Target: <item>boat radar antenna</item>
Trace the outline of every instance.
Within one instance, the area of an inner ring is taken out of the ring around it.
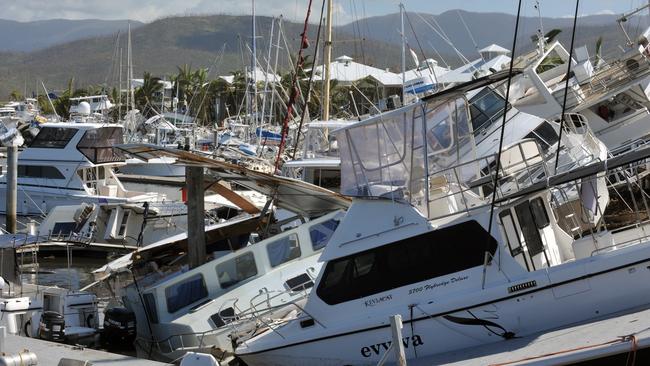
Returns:
[[[491,234],[493,223],[496,198],[497,190],[498,192],[497,186],[499,179],[499,174],[503,144],[507,113],[504,112],[500,131],[499,146],[497,151],[495,171],[493,183],[493,187],[492,198],[490,204],[490,212],[488,224],[487,238],[485,244],[485,253],[482,278],[482,289],[484,289],[485,285],[487,265],[489,262],[491,254],[490,255],[489,246],[491,242],[492,235]],[[504,111],[507,110],[514,65],[515,55],[521,10],[522,0],[519,0],[512,45],[512,53],[510,61],[504,105]],[[498,263],[500,267],[500,259]]]

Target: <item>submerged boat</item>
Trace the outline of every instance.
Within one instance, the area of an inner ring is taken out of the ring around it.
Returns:
[[[139,351],[155,358],[168,361],[177,359],[188,352],[210,352],[221,357],[233,357],[232,334],[235,330],[239,337],[247,337],[260,326],[260,316],[267,322],[285,316],[287,311],[275,309],[304,297],[313,288],[313,281],[320,268],[317,259],[337,226],[342,212],[349,205],[349,200],[335,193],[301,181],[250,170],[242,167],[183,152],[150,145],[126,145],[119,148],[134,156],[145,158],[166,156],[176,158],[179,163],[204,166],[218,179],[264,194],[269,200],[264,210],[236,216],[206,229],[207,257],[204,264],[190,269],[186,264],[187,242],[179,237],[177,243],[155,243],[98,271],[98,275],[105,279],[130,262],[137,281],[125,286],[122,281],[119,286],[124,289],[124,305],[135,314],[138,323],[136,344]]]

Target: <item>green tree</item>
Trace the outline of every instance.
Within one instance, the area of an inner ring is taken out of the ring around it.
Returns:
[[[20,101],[24,100],[23,94],[16,90],[13,90],[10,95],[10,99],[13,101]]]
[[[143,74],[143,84],[135,90],[134,95],[136,108],[137,107],[145,117],[150,117],[157,114],[157,109],[152,102],[154,99],[154,95],[161,92],[163,88],[163,85],[160,78],[152,76],[148,71]]]

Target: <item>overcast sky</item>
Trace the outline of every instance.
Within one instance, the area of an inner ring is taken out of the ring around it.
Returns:
[[[164,16],[191,14],[251,14],[251,0],[0,0],[0,18],[22,21],[26,21],[59,18],[70,19],[132,19],[148,22]],[[517,0],[402,0],[407,10],[438,14],[445,11],[458,8],[470,11],[485,12],[501,12],[516,13]],[[398,11],[399,0],[335,0],[335,23],[340,25],[367,16],[387,14]],[[292,20],[303,20],[309,0],[256,0],[256,10],[258,14],[273,16],[283,15]],[[641,5],[646,4],[648,0],[587,0],[581,2],[580,14],[614,13],[619,14]],[[568,16],[573,14],[575,3],[571,0],[540,0],[542,15],[550,17]],[[523,11],[524,15],[537,16],[533,8],[534,0],[523,0],[525,5]],[[313,0],[313,15],[320,11],[321,0]]]

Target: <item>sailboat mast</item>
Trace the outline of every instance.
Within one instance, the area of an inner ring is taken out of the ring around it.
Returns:
[[[127,100],[127,110],[133,110],[135,106],[134,93],[132,85],[133,75],[132,53],[131,36],[131,27],[129,22],[128,29],[127,56],[127,85],[128,89]]]
[[[406,49],[406,43],[404,25],[404,6],[401,2],[399,5],[400,10],[401,24],[401,38],[402,42],[401,53],[401,57],[402,79],[402,96],[401,100],[403,106],[405,102],[405,84],[406,62],[405,57]]]
[[[330,106],[330,81],[331,77],[330,72],[331,57],[332,43],[332,20],[333,0],[327,0],[327,16],[326,37],[324,57],[325,78],[324,80],[323,105],[323,112],[322,119],[326,121],[330,119],[330,112],[329,114]]]
[[[121,117],[122,109],[122,83],[123,61],[123,54],[121,46],[119,49],[119,73],[118,79],[119,77],[118,86],[118,100],[116,101],[118,105],[118,116],[116,122],[117,120],[118,122]]]
[[[256,101],[257,93],[257,86],[256,73],[257,69],[256,64],[256,25],[255,4],[255,0],[252,0],[252,47],[251,62],[252,84],[251,113],[253,120],[253,126],[256,127],[257,125],[257,105]]]

